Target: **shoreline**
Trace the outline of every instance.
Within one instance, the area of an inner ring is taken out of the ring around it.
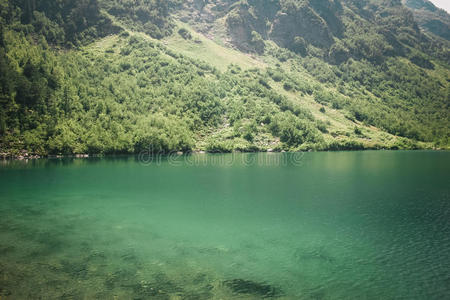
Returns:
[[[387,148],[367,148],[363,149],[331,149],[313,150],[311,149],[303,151],[302,150],[296,151],[274,150],[270,149],[265,151],[205,151],[201,150],[189,151],[178,151],[155,153],[151,153],[152,157],[158,155],[167,157],[176,155],[177,156],[203,154],[223,154],[246,153],[260,154],[264,153],[268,154],[273,153],[298,153],[321,152],[341,152],[386,151],[432,151],[441,152],[450,151],[449,149],[435,148],[413,148],[409,149]],[[63,159],[74,158],[78,159],[97,158],[127,157],[145,155],[151,155],[147,152],[143,151],[139,153],[128,153],[106,154],[62,154],[40,155],[36,154],[18,155],[6,153],[0,153],[0,159],[3,160],[26,161],[44,159]]]

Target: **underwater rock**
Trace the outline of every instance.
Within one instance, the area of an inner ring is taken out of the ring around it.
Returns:
[[[334,258],[328,255],[324,254],[318,254],[314,253],[310,255],[305,255],[301,258],[308,259],[317,259],[323,261],[323,262],[332,263],[334,262]]]
[[[167,300],[172,299],[171,296],[175,295],[179,295],[183,294],[183,289],[170,280],[166,275],[161,273],[154,275],[150,281],[140,281],[134,276],[126,278],[120,278],[127,274],[121,274],[118,272],[116,272],[114,277],[105,282],[105,286],[111,290],[118,286],[132,291],[132,299],[136,300],[140,299],[144,299]],[[126,279],[123,281],[120,279]]]
[[[109,290],[111,290],[117,287],[123,287],[127,288],[136,286],[135,285],[137,281],[138,282],[134,271],[129,269],[121,269],[123,270],[118,270],[112,273],[107,274],[105,278],[104,283],[105,287]]]
[[[132,252],[127,252],[129,253],[124,253],[124,254],[120,256],[121,260],[125,263],[130,266],[136,266],[134,267],[141,265],[141,263],[138,257]]]
[[[212,291],[214,287],[211,283],[210,279],[208,278],[207,274],[199,273],[195,275],[194,274],[191,281],[192,285],[190,285],[190,290],[185,291],[180,294],[180,299],[185,300],[201,300],[212,299],[213,295]]]
[[[265,298],[281,296],[281,292],[276,288],[270,285],[242,279],[234,279],[230,280],[227,280],[223,283],[235,293],[240,294],[249,294],[259,296]]]
[[[202,273],[195,275],[193,278],[192,282],[195,284],[200,284],[206,281],[207,279],[207,275]]]
[[[213,294],[211,292],[207,291],[203,291],[199,292],[190,292],[184,293],[181,297],[182,300],[205,300],[213,298]]]
[[[73,278],[83,279],[87,277],[88,270],[86,264],[79,262],[73,262],[66,260],[62,260],[61,263],[63,272],[69,275]]]
[[[305,248],[307,249],[300,248],[295,251],[294,256],[297,260],[305,262],[306,261],[313,261],[315,260],[319,262],[328,263],[334,263],[335,261],[334,257],[327,252],[324,248],[320,247],[311,249]]]
[[[184,290],[180,287],[166,276],[166,275],[162,273],[159,273],[155,275],[151,284],[159,290],[163,291],[170,294],[178,293],[183,291]]]
[[[9,296],[13,294],[8,290],[6,289],[3,289],[1,286],[0,289],[0,298],[2,298],[2,296],[6,296],[4,297]]]
[[[133,294],[134,294],[133,298],[134,300],[143,299],[148,299],[165,300],[169,300],[170,296],[166,293],[164,291],[160,290],[156,287],[150,285],[137,283],[135,284],[126,286],[126,288],[129,288],[133,290]]]
[[[106,254],[102,251],[95,250],[91,250],[88,254],[86,258],[86,261],[91,262],[89,261],[93,261],[102,260],[102,261],[107,259]]]
[[[13,246],[1,246],[0,244],[0,256],[2,256],[2,257],[8,254],[12,253],[17,249]],[[1,270],[0,273],[1,275]]]

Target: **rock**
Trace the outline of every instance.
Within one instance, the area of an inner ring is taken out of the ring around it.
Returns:
[[[230,280],[227,280],[223,283],[235,293],[240,294],[248,294],[257,296],[265,298],[268,297],[275,297],[281,295],[280,291],[274,287],[270,285],[242,279],[234,279]]]
[[[271,37],[278,45],[283,47],[292,48],[295,37],[300,36],[304,38],[307,42],[312,44],[317,47],[327,47],[331,45],[333,41],[329,26],[320,14],[310,6],[304,5],[290,11],[277,14],[272,26]]]

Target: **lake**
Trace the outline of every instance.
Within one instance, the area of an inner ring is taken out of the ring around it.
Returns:
[[[133,157],[70,159],[44,159],[32,161],[0,161],[0,299],[262,299],[450,299],[450,152],[367,151],[362,152],[275,153],[259,154],[201,154],[161,157]]]

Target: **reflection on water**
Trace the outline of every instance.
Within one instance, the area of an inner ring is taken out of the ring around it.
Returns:
[[[135,157],[36,160],[27,162],[10,161],[0,164],[0,296],[10,299],[62,298],[79,299],[256,299],[266,298],[287,299],[424,299],[444,299],[450,296],[450,196],[449,185],[450,154],[446,152],[390,152],[386,151],[289,154],[247,154],[167,156],[148,164]]]

